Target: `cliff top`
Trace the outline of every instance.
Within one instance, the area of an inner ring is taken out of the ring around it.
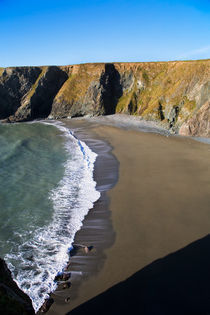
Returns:
[[[108,64],[121,65],[119,64],[126,65],[135,65],[154,64],[162,64],[185,63],[189,63],[206,62],[210,62],[210,58],[208,59],[189,60],[181,60],[163,61],[147,61],[129,62],[124,62],[118,61],[120,62],[115,62],[109,61],[111,62],[107,62],[83,63],[76,64],[60,65],[43,65],[25,66],[16,66],[0,67],[0,76],[4,70],[10,68],[10,69],[19,68],[37,67],[42,68],[42,67],[57,66],[63,68],[67,67],[83,65],[103,65]]]

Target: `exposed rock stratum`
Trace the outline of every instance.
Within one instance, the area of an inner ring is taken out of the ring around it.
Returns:
[[[104,115],[118,113],[141,116],[143,119],[157,121],[164,127],[178,133],[185,135],[201,136],[210,137],[210,60],[193,61],[154,62],[134,63],[111,63],[85,64],[65,66],[21,67],[0,68],[0,119],[5,119],[9,122],[18,121],[26,121],[41,118],[50,118],[57,119],[71,117]]]

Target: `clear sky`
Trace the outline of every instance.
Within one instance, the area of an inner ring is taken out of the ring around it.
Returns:
[[[138,61],[150,61],[196,59],[210,58],[210,0],[147,0],[143,1],[139,0],[0,0],[0,66],[35,65],[62,65],[89,62]]]

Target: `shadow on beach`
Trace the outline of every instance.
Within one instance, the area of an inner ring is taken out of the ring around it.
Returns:
[[[66,315],[87,314],[126,314],[169,315],[194,315],[205,315],[210,314],[210,234],[202,238],[175,252],[153,262],[136,273],[126,280],[117,284],[103,293],[83,304],[71,311]],[[132,257],[127,258],[132,260]]]

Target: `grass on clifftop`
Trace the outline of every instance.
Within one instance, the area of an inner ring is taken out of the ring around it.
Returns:
[[[130,91],[125,91],[119,100],[116,109],[118,113],[128,112],[142,116],[146,119],[154,119],[160,120],[160,103],[161,105],[161,120],[168,120],[169,118],[164,116],[170,116],[170,112],[176,108],[178,117],[173,118],[173,123],[185,121],[196,109],[196,102],[192,95],[194,95],[193,91],[199,89],[202,84],[210,79],[210,60],[198,60],[200,61],[186,62],[144,63],[139,64],[117,64],[118,71],[129,71],[133,73],[136,82]],[[136,87],[136,83],[137,79],[143,81],[145,85],[143,89],[138,93]],[[130,103],[132,105],[130,111],[129,109]]]
[[[75,70],[73,67],[73,70],[69,77],[69,78],[64,84],[56,96],[56,101],[63,100],[71,104],[71,103],[79,101],[84,96],[88,89],[91,83],[92,82],[96,80],[98,81],[99,79],[104,66],[103,64],[83,64],[79,66],[75,66]]]
[[[4,68],[0,68],[0,75],[1,77],[4,71]]]
[[[30,99],[33,95],[35,92],[41,78],[46,74],[48,67],[49,66],[44,66],[43,65],[42,70],[38,77],[36,81],[30,90],[26,98],[26,100],[30,100]]]

